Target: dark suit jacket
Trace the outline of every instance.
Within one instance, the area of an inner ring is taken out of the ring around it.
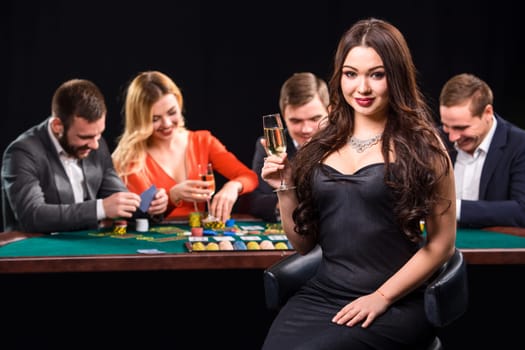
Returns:
[[[99,141],[99,149],[90,152],[87,158],[79,161],[83,170],[86,183],[86,200],[81,203],[75,203],[72,188],[62,164],[49,136],[47,129],[48,119],[24,132],[6,148],[3,155],[1,175],[2,179],[2,196],[4,231],[18,230],[28,232],[49,232],[96,228],[98,224],[96,212],[96,199],[106,197],[116,192],[129,191],[115,172],[107,144],[101,137]]]
[[[277,203],[277,195],[273,192],[273,188],[268,185],[261,177],[261,171],[264,165],[264,159],[267,155],[265,150],[260,141],[262,137],[260,137],[256,140],[254,155],[252,161],[252,170],[256,172],[258,176],[259,184],[257,188],[252,192],[243,196],[240,200],[240,211],[245,211],[254,216],[262,219],[266,221],[273,222],[277,221],[275,210]],[[286,129],[285,131],[285,135],[287,143],[287,149],[288,159],[292,160],[297,151],[292,139]]]
[[[525,131],[496,115],[497,127],[488,151],[481,175],[480,181],[479,200],[462,200],[459,226],[476,228],[494,226],[514,226],[525,227]],[[457,152],[449,141],[445,138],[449,146],[451,159],[455,163]]]

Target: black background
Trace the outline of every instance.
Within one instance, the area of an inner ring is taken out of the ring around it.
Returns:
[[[233,270],[201,270],[110,272],[0,274],[2,329],[2,349],[10,350],[43,349],[184,349],[206,349],[259,350],[275,313],[265,310],[262,269],[237,269]],[[445,350],[484,349],[522,349],[524,342],[522,317],[525,312],[523,297],[525,291],[520,277],[525,273],[525,265],[468,265],[469,301],[467,312],[450,325],[437,330]]]
[[[62,82],[74,78],[90,79],[98,85],[106,97],[108,116],[104,135],[112,151],[123,128],[122,108],[124,90],[131,79],[142,70],[159,70],[169,75],[181,88],[184,96],[184,111],[188,129],[209,129],[249,167],[256,140],[261,133],[261,115],[278,111],[278,97],[281,84],[295,72],[310,71],[327,80],[331,76],[333,55],[341,35],[357,20],[372,16],[388,20],[402,31],[410,47],[418,72],[418,82],[438,120],[438,98],[441,87],[452,75],[468,72],[478,75],[492,87],[495,97],[495,111],[523,128],[525,123],[521,116],[522,86],[525,79],[523,65],[518,63],[518,50],[524,42],[517,5],[509,0],[494,1],[478,0],[375,1],[360,2],[344,0],[315,2],[294,1],[162,1],[156,0],[119,2],[94,0],[88,1],[55,0],[43,1],[6,0],[0,13],[2,59],[5,68],[2,75],[6,109],[2,109],[0,152],[20,133],[49,116],[52,94]],[[219,175],[217,181],[220,186],[225,180]]]
[[[185,116],[190,129],[209,129],[246,164],[250,165],[256,137],[261,134],[261,114],[278,111],[278,95],[281,84],[294,72],[311,71],[326,79],[331,75],[333,53],[343,32],[359,19],[372,16],[390,21],[403,32],[411,49],[419,74],[419,83],[437,115],[437,100],[442,84],[453,75],[462,72],[474,73],[489,83],[495,93],[495,109],[499,114],[523,127],[520,108],[524,67],[518,63],[518,48],[524,43],[517,6],[508,1],[453,1],[449,0],[419,1],[327,1],[311,3],[300,1],[160,1],[156,0],[119,2],[94,0],[90,1],[12,1],[4,2],[1,21],[5,38],[2,46],[6,103],[0,123],[2,132],[0,152],[21,132],[49,116],[52,93],[64,81],[75,77],[93,80],[105,94],[109,110],[105,136],[112,150],[122,129],[122,93],[130,79],[141,71],[155,69],[168,74],[181,87],[185,100]]]

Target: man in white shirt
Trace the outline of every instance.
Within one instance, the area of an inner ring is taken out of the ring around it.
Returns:
[[[498,116],[493,109],[493,95],[489,86],[482,80],[471,74],[459,74],[449,79],[442,88],[440,95],[440,114],[443,131],[447,134],[451,159],[454,163],[454,170],[456,182],[457,214],[458,225],[462,227],[516,226],[525,227],[525,131]]]

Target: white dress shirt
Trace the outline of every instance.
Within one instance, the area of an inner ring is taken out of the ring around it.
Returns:
[[[73,190],[75,201],[77,203],[83,202],[85,198],[85,180],[83,171],[80,164],[80,160],[67,154],[56,138],[51,129],[51,121],[48,124],[48,133],[63,165]],[[104,209],[102,199],[97,199],[97,219],[101,220],[107,217]]]
[[[461,200],[478,200],[481,174],[488,150],[497,126],[497,121],[493,116],[493,125],[480,145],[477,147],[472,155],[460,149],[455,144],[454,146],[458,152],[454,167],[455,182],[457,205],[457,220],[460,220],[461,210]]]

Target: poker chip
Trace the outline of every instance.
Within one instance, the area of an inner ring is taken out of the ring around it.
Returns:
[[[274,250],[275,248],[274,244],[271,241],[267,240],[263,240],[260,244],[260,248],[264,250]]]
[[[136,231],[141,232],[148,232],[149,228],[149,223],[148,219],[144,218],[139,218],[137,219],[136,220]]]
[[[115,234],[117,234],[122,235],[127,233],[127,221],[125,220],[115,220],[114,219],[112,232]]]
[[[219,246],[218,243],[212,242],[211,242],[207,244],[206,249],[206,250],[211,251],[217,251],[219,250]]]
[[[217,235],[217,231],[215,231],[210,229],[206,229],[202,231],[205,236],[213,236]]]
[[[191,235],[194,236],[198,236],[196,237],[203,236],[203,228],[201,227],[192,227],[191,230]]]
[[[207,229],[212,229],[216,230],[225,228],[225,223],[224,223],[220,221],[203,221],[202,223],[204,228]]]
[[[234,250],[234,248],[231,242],[226,240],[219,242],[219,246],[220,250]]]
[[[235,241],[233,244],[234,249],[237,250],[247,250],[247,246],[246,245],[243,241]]]
[[[193,228],[194,227],[200,227],[201,225],[201,214],[197,212],[193,212],[189,214],[189,219],[188,217],[189,222],[189,226]]]
[[[203,242],[196,242],[192,244],[192,249],[195,251],[202,251],[206,250],[206,248]]]
[[[284,242],[277,242],[275,245],[275,249],[281,250],[285,250],[289,249],[286,243]]]
[[[247,249],[250,250],[260,250],[261,248],[258,242],[253,241],[249,241],[246,245]]]

